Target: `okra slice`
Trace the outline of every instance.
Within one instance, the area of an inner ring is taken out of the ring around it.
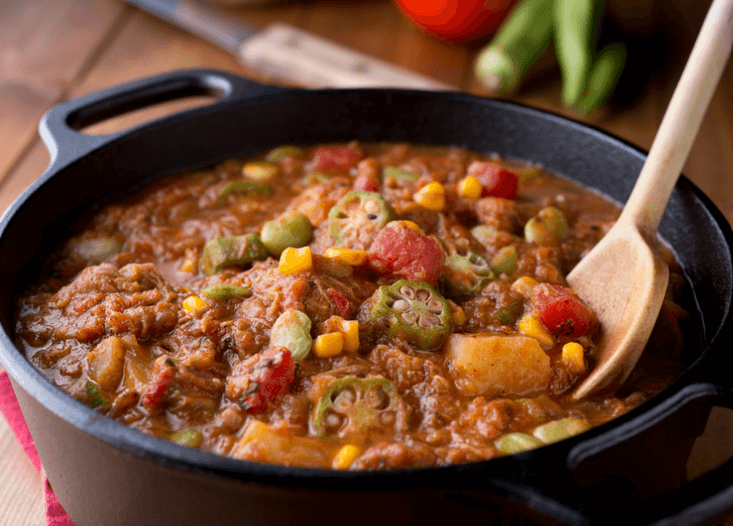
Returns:
[[[491,260],[491,268],[496,274],[500,274],[504,273],[509,275],[514,273],[517,269],[518,263],[518,255],[516,247],[514,245],[510,245],[501,248],[494,256]]]
[[[496,278],[496,277],[490,266],[484,258],[474,252],[470,251],[464,255],[455,254],[448,257],[445,262],[443,270],[443,275],[448,286],[452,293],[459,297],[464,297],[472,295],[481,290],[486,283]]]
[[[283,312],[275,322],[271,330],[270,341],[271,346],[276,347],[284,347],[290,351],[293,359],[297,361],[305,359],[311,351],[312,343],[312,338],[310,334],[312,323],[308,315],[301,311],[290,308]]]
[[[547,207],[540,210],[535,217],[532,218],[525,224],[524,231],[526,242],[544,245],[556,243],[567,236],[569,229],[567,221],[562,211],[554,207]]]
[[[262,243],[271,255],[279,257],[284,250],[289,247],[299,248],[305,246],[310,241],[312,234],[312,227],[308,218],[305,214],[298,212],[290,212],[284,214],[279,217],[264,224],[260,233]]]
[[[200,431],[191,428],[174,432],[168,437],[170,441],[186,447],[197,448],[203,443],[203,437]]]
[[[539,440],[545,444],[550,444],[577,435],[590,429],[590,425],[585,419],[570,416],[562,419],[549,422],[535,428],[532,433],[533,437]]]
[[[273,194],[274,190],[269,186],[263,183],[247,181],[236,181],[228,183],[224,186],[220,193],[216,205],[221,206],[225,203],[227,198],[231,193],[236,191],[241,192],[246,192],[253,191],[265,194],[269,197]]]
[[[350,191],[335,205],[331,209],[329,213],[329,234],[337,246],[345,246],[356,249],[367,249],[371,244],[380,230],[389,222],[395,219],[395,212],[379,193],[364,191]]]
[[[212,275],[224,268],[230,266],[245,265],[257,260],[267,259],[268,255],[267,250],[256,234],[247,234],[242,236],[228,237],[217,237],[207,242],[203,250],[203,254],[200,260],[200,267],[202,272],[207,275]]]
[[[311,426],[317,437],[332,436],[360,436],[372,429],[384,426],[392,428],[402,426],[403,403],[392,383],[387,379],[380,377],[371,377],[363,379],[352,376],[332,380],[318,401],[312,414]]]
[[[416,174],[410,171],[397,168],[392,166],[388,166],[383,169],[383,179],[390,177],[392,177],[397,180],[411,181],[415,181],[419,178]]]
[[[217,284],[208,287],[202,290],[201,294],[211,299],[220,300],[228,299],[239,296],[248,297],[252,294],[248,288],[230,284]]]
[[[288,145],[283,145],[270,150],[266,156],[266,161],[271,162],[277,162],[287,157],[292,157],[297,158],[302,157],[304,153],[302,149],[296,146]]]
[[[519,432],[512,432],[503,435],[496,440],[494,444],[500,454],[505,455],[509,455],[531,450],[544,445],[544,443],[531,435]]]
[[[389,336],[404,339],[422,350],[438,349],[450,332],[451,313],[449,304],[435,289],[425,282],[400,280],[391,286],[381,286],[365,304],[370,320],[385,325]]]

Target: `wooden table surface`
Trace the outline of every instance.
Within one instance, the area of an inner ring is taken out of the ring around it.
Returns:
[[[269,80],[240,65],[232,56],[208,43],[141,12],[118,0],[1,0],[0,5],[0,197],[0,212],[32,181],[43,173],[50,158],[36,131],[39,120],[46,110],[65,100],[123,82],[181,68],[201,67],[222,69],[263,81]],[[293,0],[256,8],[221,8],[232,16],[260,25],[273,21],[283,21],[453,85],[467,92],[485,95],[472,75],[472,63],[480,46],[460,47],[429,38],[408,23],[389,0]],[[608,107],[587,118],[565,110],[560,103],[560,78],[549,57],[514,98],[529,105],[590,122],[648,150],[687,55],[686,51],[701,23],[708,1],[676,0],[670,19],[680,32],[674,56],[666,68],[651,79],[645,92],[629,105]],[[719,206],[729,221],[733,219],[733,71],[729,64],[683,171]],[[0,416],[0,524],[40,526],[44,524],[41,481],[10,432],[4,420]],[[733,456],[733,428],[730,410],[715,408],[707,429],[697,443],[688,467],[692,477]],[[119,129],[163,111],[158,109],[101,125],[102,130]],[[719,524],[733,524],[733,515]]]

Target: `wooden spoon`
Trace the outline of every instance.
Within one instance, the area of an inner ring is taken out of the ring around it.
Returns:
[[[576,400],[601,392],[612,392],[624,382],[634,367],[648,339],[660,310],[668,280],[668,267],[657,251],[658,244],[656,233],[664,211],[699,128],[703,117],[727,62],[733,42],[733,0],[715,0],[710,8],[634,188],[617,222],[589,254],[585,256],[567,277],[569,284],[582,299],[599,315],[600,335],[596,367],[571,395]]]

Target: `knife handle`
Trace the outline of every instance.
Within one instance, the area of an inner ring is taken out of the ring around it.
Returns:
[[[286,24],[277,23],[269,26],[255,36],[250,37],[242,44],[237,53],[239,59],[245,64],[253,68],[267,71],[280,79],[297,81],[308,87],[336,87],[341,88],[384,87],[444,91],[457,91],[454,87],[338,45]]]

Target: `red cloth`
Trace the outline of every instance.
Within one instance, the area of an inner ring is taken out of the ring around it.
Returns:
[[[52,526],[74,526],[72,522],[57,499],[48,481],[37,451],[19,406],[6,371],[2,370],[0,374],[0,411],[33,465],[42,476],[44,491],[47,525]]]

